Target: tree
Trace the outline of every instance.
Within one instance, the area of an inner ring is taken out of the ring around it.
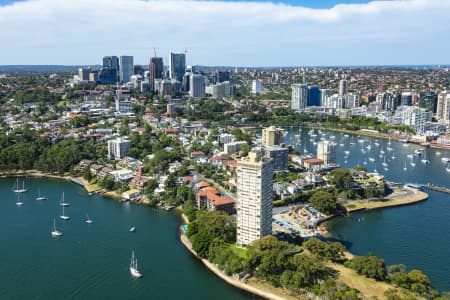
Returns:
[[[195,250],[200,257],[204,258],[208,255],[209,246],[214,239],[220,239],[227,243],[234,243],[236,238],[236,227],[232,218],[224,212],[218,211],[212,211],[208,212],[198,212],[196,218],[189,226],[188,235],[192,240],[193,249]]]
[[[330,176],[332,180],[331,181],[335,186],[338,191],[342,191],[343,190],[348,189],[349,186],[353,179],[348,169],[339,168],[335,168],[337,169],[332,170],[329,175]]]
[[[386,273],[384,261],[382,259],[378,259],[376,256],[370,255],[364,256],[355,256],[348,265],[349,266],[354,269],[360,274],[378,280],[384,280],[386,277]]]
[[[338,208],[337,200],[336,199],[334,195],[328,192],[322,191],[317,191],[310,197],[309,201],[314,208],[323,213],[328,214],[332,214],[336,212]]]

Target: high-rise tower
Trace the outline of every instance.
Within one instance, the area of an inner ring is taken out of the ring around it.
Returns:
[[[246,158],[241,159],[238,163],[237,172],[237,243],[238,247],[244,247],[254,241],[272,233],[272,206],[273,172],[272,160],[266,158],[259,152],[250,151]]]

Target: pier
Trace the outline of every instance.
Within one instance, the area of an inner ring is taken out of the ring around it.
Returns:
[[[424,185],[421,187],[426,188],[431,190],[438,191],[444,193],[450,194],[450,188],[442,187],[430,184],[429,182],[427,185]]]

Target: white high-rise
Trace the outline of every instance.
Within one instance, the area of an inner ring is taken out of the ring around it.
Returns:
[[[126,156],[131,146],[131,142],[127,139],[122,137],[118,137],[118,138],[111,140],[108,141],[108,158],[111,159],[120,159]]]
[[[334,165],[337,163],[336,152],[336,143],[328,141],[319,141],[317,145],[317,158],[318,158],[324,161],[323,162],[324,166]]]
[[[348,83],[346,79],[341,79],[339,83],[339,96],[343,96],[347,94],[348,90]]]
[[[131,77],[134,73],[134,65],[133,56],[120,56],[120,70],[119,72],[120,76],[120,80],[122,83],[126,83],[131,81]]]
[[[284,130],[281,128],[277,128],[274,126],[269,126],[271,127],[264,128],[262,131],[262,145],[265,146],[274,146],[282,144],[284,141]]]
[[[450,91],[446,91],[439,93],[438,97],[436,117],[439,122],[449,124],[450,122]]]
[[[307,107],[308,103],[308,88],[306,84],[292,84],[291,87],[292,91],[291,100],[291,108],[298,111],[303,110]]]
[[[190,77],[189,94],[191,98],[203,98],[205,95],[205,80],[202,74],[191,74]]]
[[[262,81],[258,79],[252,81],[252,88],[251,93],[254,95],[260,95],[262,91]]]
[[[238,163],[237,172],[237,247],[244,247],[254,241],[272,233],[272,201],[273,179],[273,169],[272,160],[264,157],[261,152],[250,151],[246,158],[241,159]]]

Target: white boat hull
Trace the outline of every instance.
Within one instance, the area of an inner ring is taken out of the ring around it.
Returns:
[[[139,278],[143,276],[139,271],[139,270],[136,269],[132,267],[130,267],[130,272],[133,277]]]

